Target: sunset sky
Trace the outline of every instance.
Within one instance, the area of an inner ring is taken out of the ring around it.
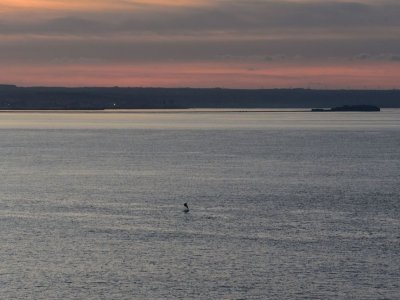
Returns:
[[[325,88],[400,88],[400,0],[175,0],[2,0],[0,4],[0,83],[10,83],[22,86],[42,85],[47,86],[133,86],[197,87],[283,88],[298,87]]]

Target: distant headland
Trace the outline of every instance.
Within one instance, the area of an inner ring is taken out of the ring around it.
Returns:
[[[94,87],[71,88],[59,87],[20,87],[13,85],[0,85],[0,110],[94,110],[117,109],[165,109],[216,108],[262,108],[301,108],[310,109],[314,107],[341,107],[351,104],[357,106],[363,105],[372,106],[378,105],[382,108],[400,108],[400,90],[324,90],[302,89],[260,89],[256,90],[212,88],[134,88],[112,87],[108,88]]]
[[[380,111],[380,107],[372,105],[343,105],[345,106],[336,107],[330,108],[332,109],[327,109],[315,108],[310,111],[315,112],[378,112]]]

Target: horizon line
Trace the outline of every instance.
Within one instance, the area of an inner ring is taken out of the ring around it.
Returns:
[[[64,86],[36,85],[20,85],[9,83],[0,83],[0,88],[47,88],[51,89],[53,88],[76,89],[92,89],[96,88],[101,89],[161,89],[171,89],[169,90],[177,89],[218,90],[244,90],[248,91],[273,90],[297,90],[320,91],[400,91],[400,87],[398,88],[323,88],[301,87],[281,87],[259,88],[247,88],[243,87],[239,88],[219,87],[196,87],[186,86],[176,87],[154,86],[110,86],[68,86]]]

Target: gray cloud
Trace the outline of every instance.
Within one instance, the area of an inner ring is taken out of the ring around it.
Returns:
[[[0,60],[69,62],[84,58],[88,61],[154,61],[177,60],[184,61],[221,59],[228,56],[238,59],[260,57],[265,61],[283,61],[294,58],[315,59],[339,58],[346,59],[371,59],[385,53],[400,53],[400,2],[389,0],[375,1],[314,1],[296,2],[272,0],[215,0],[212,5],[196,7],[172,7],[146,6],[127,12],[106,12],[101,14],[90,12],[80,12],[73,16],[66,15],[38,20],[17,20],[0,23],[0,35],[9,38],[0,40]],[[380,59],[396,61],[397,55]]]
[[[80,13],[75,16],[68,16],[28,23],[18,22],[3,23],[0,29],[1,34],[23,33],[28,34],[72,34],[76,35],[99,34],[103,35],[119,33],[139,33],[180,34],[220,31],[236,32],[249,31],[261,33],[268,33],[283,30],[330,30],[330,31],[359,28],[363,29],[370,28],[395,27],[400,26],[400,3],[384,0],[377,3],[344,2],[330,1],[306,2],[243,0],[233,1],[221,0],[216,2],[214,6],[196,7],[178,7],[161,9],[157,6],[143,10],[133,10],[129,12],[115,14],[115,12],[106,13],[99,15],[87,13]]]
[[[354,59],[360,53],[369,53],[368,55],[382,59],[382,49],[391,49],[386,53],[400,53],[400,44],[396,40],[376,39],[363,38],[351,43],[346,39],[312,39],[304,40],[300,38],[295,39],[275,40],[251,39],[244,42],[240,40],[210,40],[206,39],[184,40],[173,39],[169,40],[143,40],[135,38],[127,41],[115,40],[111,42],[106,39],[97,40],[87,39],[44,40],[28,40],[15,43],[1,42],[0,60],[29,61],[45,62],[51,60],[59,59],[66,62],[82,58],[112,62],[139,62],[170,61],[200,61],[204,60],[237,61],[251,60],[280,62],[290,60],[325,60],[330,58],[345,59]],[[386,60],[394,61],[396,56],[386,56]],[[371,59],[365,54],[357,58]]]
[[[359,53],[353,57],[354,60],[371,61],[392,61],[397,62],[395,61],[400,61],[400,54],[390,53],[379,53],[375,54],[365,53]]]

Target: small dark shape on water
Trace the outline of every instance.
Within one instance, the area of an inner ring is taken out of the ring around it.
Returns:
[[[375,112],[380,111],[380,108],[376,106],[372,105],[343,105],[345,106],[336,107],[330,108],[332,109],[327,109],[315,108],[310,111],[314,112],[355,112]]]
[[[187,213],[189,212],[189,208],[187,203],[184,203],[184,208],[185,206],[184,212]]]
[[[331,111],[370,111],[380,111],[380,108],[376,106],[370,105],[344,105],[346,106],[336,107],[332,108]]]

